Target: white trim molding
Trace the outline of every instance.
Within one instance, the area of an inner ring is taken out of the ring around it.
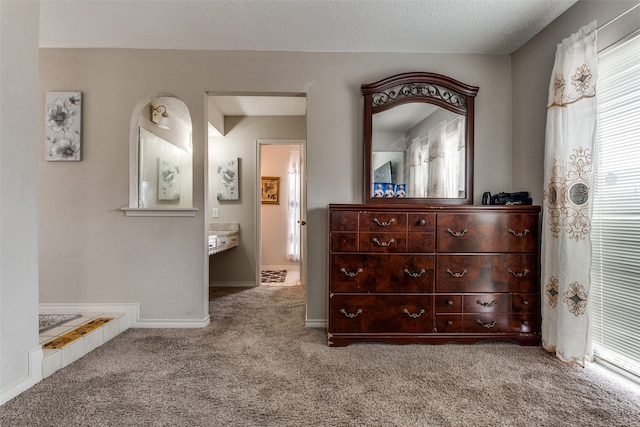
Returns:
[[[17,380],[0,391],[0,406],[12,399],[33,386],[43,379],[42,373],[43,357],[43,352],[41,346],[39,346],[29,351],[28,356],[28,373],[23,377]]]
[[[138,319],[132,327],[139,328],[204,328],[210,324],[210,317],[208,314],[204,319],[200,320],[182,319],[146,319],[142,320]]]
[[[308,328],[318,328],[320,329],[327,328],[328,322],[326,319],[306,319],[305,322],[305,327]]]
[[[40,303],[40,312],[55,313],[75,313],[79,312],[98,313],[125,313],[128,315],[129,323],[128,327],[135,328],[199,328],[206,327],[210,322],[210,318],[208,314],[202,319],[140,319],[140,307],[139,303],[86,303],[68,304]]]
[[[150,208],[144,208],[124,207],[120,210],[124,212],[125,216],[132,217],[195,217],[198,210],[197,208],[160,208],[156,209]]]

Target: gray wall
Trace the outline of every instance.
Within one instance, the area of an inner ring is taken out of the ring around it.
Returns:
[[[506,55],[382,54],[180,51],[105,49],[42,49],[40,58],[41,100],[47,90],[76,90],[84,92],[84,161],[75,163],[40,162],[40,297],[42,302],[140,302],[142,319],[202,319],[207,315],[204,300],[208,262],[204,245],[206,179],[205,94],[226,92],[307,94],[307,110],[308,302],[308,320],[326,320],[327,281],[326,268],[326,204],[362,202],[362,98],[359,85],[401,72],[423,70],[449,75],[458,80],[481,87],[476,103],[476,151],[475,174],[476,202],[483,191],[510,188],[512,174],[510,57]],[[128,204],[130,115],[139,101],[159,92],[174,95],[186,103],[193,121],[194,205],[199,210],[195,218],[125,218],[119,209]]]
[[[16,2],[0,1],[0,161],[0,330],[0,403],[13,396],[6,396],[5,391],[12,384],[12,389],[6,393],[14,393],[40,380],[41,367],[37,365],[42,355],[38,342],[38,330],[37,325],[38,307],[37,200],[38,196],[37,175],[37,141],[39,121],[35,120],[40,110],[38,99],[38,42],[39,2]]]

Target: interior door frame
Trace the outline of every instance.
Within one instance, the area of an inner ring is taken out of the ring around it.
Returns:
[[[306,173],[306,139],[282,138],[258,138],[256,141],[256,164],[255,168],[256,172],[256,218],[255,222],[256,226],[256,247],[254,259],[256,260],[256,286],[260,286],[261,282],[262,250],[262,229],[261,222],[262,214],[261,191],[262,181],[261,147],[265,145],[288,145],[300,147],[300,187],[301,191],[300,218],[300,268],[300,283],[306,283],[306,262],[307,235],[306,230],[307,208],[306,185],[307,180]]]

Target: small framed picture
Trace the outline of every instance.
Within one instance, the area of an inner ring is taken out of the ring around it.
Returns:
[[[406,196],[406,184],[396,184],[395,189],[395,193],[394,197],[397,198],[405,198]]]
[[[279,204],[280,182],[280,177],[262,177],[261,198],[262,204]]]

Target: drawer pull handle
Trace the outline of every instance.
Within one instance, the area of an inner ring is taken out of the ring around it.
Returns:
[[[425,219],[421,219],[419,222],[419,225],[423,225],[422,226],[426,225],[426,221]]]
[[[525,320],[522,321],[523,324],[528,326],[529,322]]]
[[[481,325],[485,328],[490,329],[488,328],[493,328],[498,322],[495,320],[490,323],[484,323],[479,319],[477,319],[476,322],[477,323]]]
[[[379,246],[384,247],[390,246],[390,245],[394,243],[394,239],[393,238],[391,239],[387,242],[382,242],[377,239],[375,237],[371,240]]]
[[[453,322],[451,321],[447,321],[447,325],[450,326],[454,325],[453,324]]]
[[[356,317],[360,314],[362,313],[362,309],[358,309],[357,312],[353,313],[347,313],[345,309],[340,309],[340,313],[344,314],[346,317],[352,319]]]
[[[484,302],[480,300],[477,300],[476,303],[484,307],[492,307],[498,304],[498,302],[494,300],[493,300],[490,302]]]
[[[451,300],[447,300],[447,305],[449,306],[453,306],[453,301]]]
[[[423,309],[419,309],[421,310],[417,313],[410,313],[406,308],[402,311],[410,317],[414,319],[421,317],[425,312],[425,310]]]
[[[527,229],[520,233],[521,232],[516,232],[510,228],[509,229],[508,231],[512,234],[517,237],[523,237],[529,233],[529,230]]]
[[[386,222],[384,221],[380,221],[376,218],[373,218],[373,220],[378,226],[385,227],[392,225],[395,221],[395,218],[391,218],[390,220]]]
[[[465,269],[461,272],[453,272],[449,269],[447,269],[446,272],[450,274],[450,275],[454,277],[459,278],[463,277],[467,272],[467,269]]]
[[[407,274],[411,277],[413,278],[417,278],[423,275],[426,271],[425,269],[421,269],[421,271],[416,273],[413,273],[409,271],[409,270],[405,268],[404,271]]]
[[[352,278],[363,272],[362,268],[358,268],[358,270],[354,272],[348,272],[345,268],[341,268],[340,271],[341,272],[345,274],[345,276]]]
[[[455,232],[449,228],[447,230],[448,234],[449,232],[452,236],[457,237],[461,237],[469,231],[466,228],[459,232]]]
[[[521,278],[525,276],[530,272],[528,271],[530,270],[526,269],[521,273],[518,273],[513,271],[510,269],[508,269],[508,272],[512,274],[512,275],[516,277]]]
[[[522,303],[524,305],[528,305],[528,300],[523,300]]]

